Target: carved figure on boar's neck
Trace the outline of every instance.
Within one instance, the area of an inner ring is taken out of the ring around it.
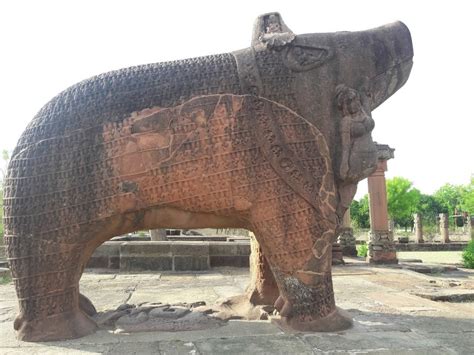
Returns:
[[[99,245],[114,236],[137,230],[164,228],[234,227],[251,229],[257,238],[253,242],[252,282],[245,296],[230,301],[229,310],[239,310],[239,301],[249,307],[274,303],[282,317],[281,323],[298,330],[335,331],[349,327],[352,321],[336,309],[331,278],[331,247],[339,224],[354,195],[357,182],[370,174],[376,166],[376,150],[371,138],[373,123],[371,112],[404,84],[411,70],[413,53],[409,31],[401,22],[366,31],[295,35],[284,23],[277,12],[260,16],[255,25],[251,47],[231,53],[134,67],[102,74],[82,82],[62,92],[43,107],[27,127],[13,153],[5,183],[5,243],[21,311],[13,324],[20,340],[41,341],[80,337],[93,332],[97,327],[90,317],[95,308],[79,292],[79,279],[90,256]]]

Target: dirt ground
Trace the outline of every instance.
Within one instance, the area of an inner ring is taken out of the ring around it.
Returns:
[[[438,268],[432,268],[433,273],[425,274],[408,270],[405,266],[418,265],[405,263],[400,267],[374,267],[356,259],[346,259],[348,264],[333,268],[335,293],[338,306],[348,311],[354,319],[354,328],[338,333],[286,333],[269,321],[249,321],[233,320],[216,329],[180,332],[151,332],[127,334],[101,330],[92,335],[73,340],[47,343],[24,343],[16,340],[12,323],[17,310],[17,303],[12,282],[0,286],[0,354],[9,354],[192,354],[336,354],[363,353],[380,354],[469,354],[474,350],[474,270],[461,269],[445,272]],[[152,273],[124,274],[107,271],[86,271],[81,281],[81,291],[91,299],[99,311],[113,309],[125,302],[133,304],[144,302],[189,302],[204,301],[209,304],[223,298],[243,293],[249,279],[247,269],[237,268],[216,268],[207,272],[195,273]],[[435,299],[450,300],[442,302]]]

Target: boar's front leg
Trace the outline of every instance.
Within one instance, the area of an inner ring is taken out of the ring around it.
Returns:
[[[327,229],[328,225],[317,210],[298,195],[294,194],[286,199],[285,203],[269,203],[265,205],[261,205],[252,212],[252,223],[255,234],[270,265],[279,288],[280,295],[275,304],[282,317],[280,323],[293,329],[305,331],[335,331],[345,329],[351,326],[352,322],[348,316],[342,314],[335,304],[332,282],[331,271],[332,245],[334,237],[334,229]]]
[[[247,289],[248,298],[253,305],[273,305],[279,297],[279,289],[269,264],[263,252],[263,251],[255,237],[251,237],[251,244],[250,267],[250,283]]]

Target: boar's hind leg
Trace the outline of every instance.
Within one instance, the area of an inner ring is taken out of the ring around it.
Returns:
[[[49,341],[76,338],[89,334],[95,331],[97,327],[94,321],[89,318],[80,307],[79,280],[83,269],[84,249],[81,244],[56,244],[48,242],[48,240],[29,236],[25,238],[15,236],[6,240],[8,246],[9,239],[16,238],[24,239],[22,244],[32,244],[27,248],[9,248],[9,260],[19,302],[20,313],[14,323],[18,339],[26,341]],[[87,304],[83,299],[82,301],[83,306]]]
[[[335,305],[331,273],[332,246],[334,231],[327,228],[327,221],[322,221],[322,216],[309,204],[299,196],[295,195],[286,199],[284,204],[262,204],[253,212],[252,223],[255,234],[270,265],[279,288],[280,295],[274,305],[280,312],[282,326],[304,331],[333,331],[345,329],[351,326],[352,322],[350,318],[343,314]]]

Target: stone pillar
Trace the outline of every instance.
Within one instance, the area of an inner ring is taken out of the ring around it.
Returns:
[[[350,209],[347,209],[346,213],[344,214],[342,226],[340,229],[339,237],[339,241],[342,251],[343,256],[357,256],[356,241],[351,224]]]
[[[474,215],[468,217],[470,233],[471,240],[474,240]]]
[[[423,236],[422,218],[421,214],[417,213],[415,213],[414,216],[414,225],[416,236],[416,242],[419,243],[424,243]]]
[[[332,265],[339,265],[344,264],[342,248],[339,242],[335,241],[332,246]]]
[[[369,236],[369,243],[368,260],[370,263],[385,264],[395,264],[399,262],[396,256],[396,250],[393,241],[393,232],[389,230],[389,221],[388,216],[385,172],[387,169],[387,160],[393,157],[393,149],[386,145],[381,145],[377,144],[378,153],[379,157],[377,167],[374,173],[368,177],[369,206],[371,230]]]
[[[439,213],[440,229],[442,239],[442,243],[448,243],[450,242],[449,235],[449,223],[448,214],[446,213],[441,213],[440,215]]]
[[[151,241],[165,241],[167,240],[166,235],[166,229],[153,229],[155,230],[150,230]]]

